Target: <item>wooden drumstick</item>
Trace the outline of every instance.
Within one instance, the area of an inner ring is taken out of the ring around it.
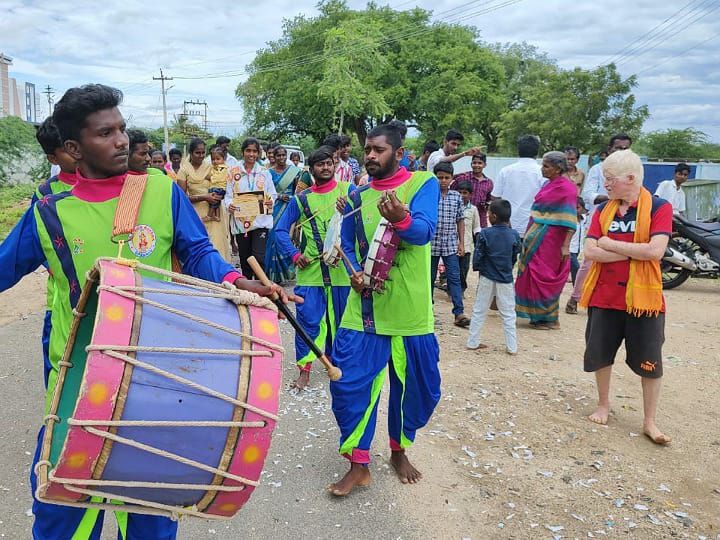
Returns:
[[[331,363],[329,359],[319,348],[301,326],[287,305],[283,303],[278,293],[273,291],[270,298],[276,305],[293,327],[302,340],[304,341],[322,363],[326,370],[329,378],[333,381],[339,380],[342,376],[342,371]],[[249,265],[262,284],[271,287],[275,285],[267,276],[254,256],[250,256],[247,261]]]
[[[334,247],[338,252],[338,253],[344,262],[346,266],[351,273],[353,277],[358,278],[363,276],[363,272],[357,271],[354,269],[349,259],[342,249],[339,244],[335,244]]]

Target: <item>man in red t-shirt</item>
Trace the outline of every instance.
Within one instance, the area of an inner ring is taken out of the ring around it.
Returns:
[[[599,399],[598,407],[588,419],[606,425],[610,411],[609,397],[611,372],[617,350],[624,339],[627,352],[626,364],[642,379],[644,414],[644,434],[657,444],[667,444],[671,439],[660,431],[655,421],[662,376],[662,346],[664,339],[665,306],[659,264],[672,231],[672,207],[667,201],[654,197],[642,186],[643,170],[639,157],[629,149],[610,154],[603,164],[604,185],[610,200],[600,205],[594,213],[584,246],[586,259],[594,262],[580,302],[588,306],[584,368],[588,372],[595,372]]]

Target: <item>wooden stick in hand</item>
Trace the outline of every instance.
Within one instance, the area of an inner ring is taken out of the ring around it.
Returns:
[[[339,380],[342,376],[342,371],[331,363],[329,359],[318,347],[299,323],[287,305],[283,303],[277,292],[273,292],[270,298],[287,319],[300,337],[308,346],[322,363],[326,370],[329,378],[333,381]],[[263,285],[271,287],[275,284],[269,279],[256,259],[252,256],[246,261]]]
[[[356,271],[352,265],[352,264],[347,256],[344,252],[339,244],[335,244],[334,247],[344,262],[349,272],[351,272],[352,276],[357,278],[363,276],[363,272]]]

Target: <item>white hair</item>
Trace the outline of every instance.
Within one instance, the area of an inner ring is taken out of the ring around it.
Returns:
[[[606,177],[624,177],[633,175],[635,184],[642,185],[644,177],[644,169],[640,157],[630,149],[618,150],[610,154],[603,162],[602,171]]]

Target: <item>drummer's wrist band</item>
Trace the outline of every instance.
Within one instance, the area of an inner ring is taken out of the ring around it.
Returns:
[[[410,227],[410,226],[412,222],[412,218],[410,214],[408,212],[403,219],[397,222],[392,223],[393,227],[398,230],[404,230]]]

